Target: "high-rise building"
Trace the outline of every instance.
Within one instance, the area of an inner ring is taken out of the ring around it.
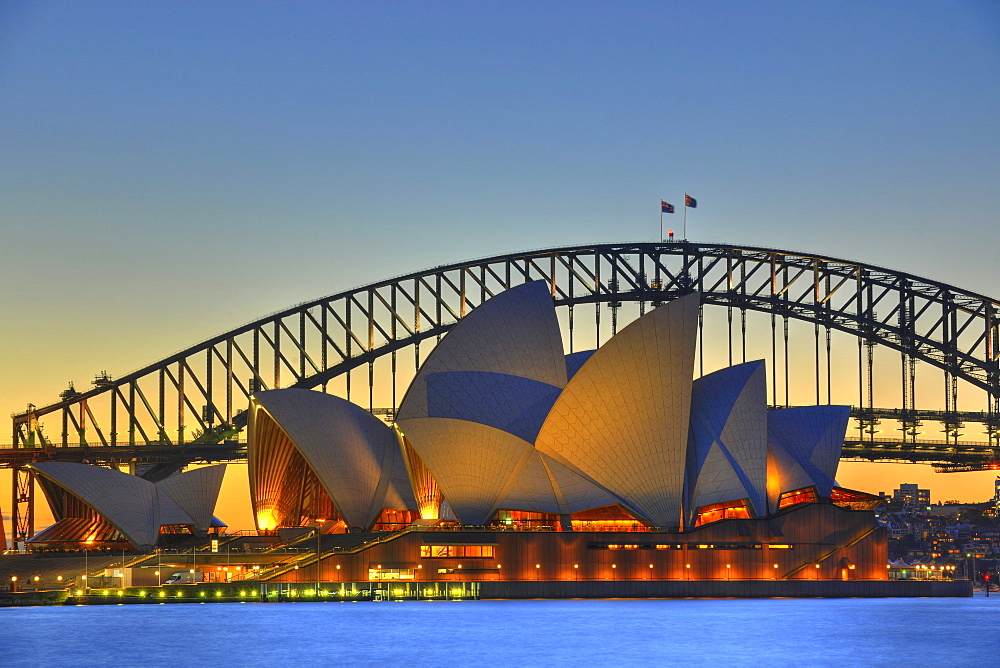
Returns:
[[[894,502],[900,503],[904,506],[917,507],[930,505],[930,489],[920,489],[917,484],[902,483],[899,488],[894,490],[893,497]]]

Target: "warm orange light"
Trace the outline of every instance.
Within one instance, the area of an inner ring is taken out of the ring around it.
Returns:
[[[649,568],[652,569],[654,567],[653,564],[649,564]]]
[[[16,582],[18,578],[17,577],[16,575],[12,575],[11,577],[11,581],[14,582]]]
[[[774,564],[773,566],[776,570],[779,566],[778,564]]]
[[[540,568],[540,564],[536,564],[535,567],[536,569]]]
[[[731,564],[726,564],[726,568],[729,569],[731,568]]]
[[[421,564],[417,566],[418,569],[422,569],[422,564]],[[338,564],[337,569],[340,569],[340,567]]]
[[[686,564],[685,567],[689,569],[691,568],[691,565],[690,564]]]
[[[816,564],[815,567],[817,569],[821,568],[820,567],[820,564]]]
[[[457,568],[460,569],[462,569],[462,565],[460,564],[458,564]]]
[[[154,575],[159,576],[160,574],[161,573],[157,570],[158,571],[154,571]],[[61,576],[59,576],[59,579],[61,579]]]
[[[61,582],[63,580],[63,576],[59,575],[57,577],[57,581]]]
[[[40,578],[37,574],[33,579],[36,582],[38,582]]]
[[[195,571],[193,568],[188,571],[192,574],[196,573],[195,572]]]
[[[616,564],[612,564],[611,566],[614,570],[616,568]]]
[[[498,570],[502,568],[502,565],[501,564],[497,564],[496,567]]]
[[[274,530],[277,526],[277,516],[274,510],[270,509],[262,509],[257,514],[257,524],[259,529],[267,531]]]
[[[341,569],[341,567],[338,563],[338,565],[336,565],[336,569],[339,570]],[[421,568],[422,568],[422,565],[418,566]]]
[[[579,566],[578,564],[574,564],[573,566],[576,570],[577,568],[578,570]]]

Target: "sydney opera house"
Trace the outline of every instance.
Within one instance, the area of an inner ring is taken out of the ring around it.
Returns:
[[[641,316],[595,350],[567,354],[548,285],[536,281],[507,290],[474,309],[442,338],[423,362],[389,425],[358,405],[315,390],[279,389],[255,393],[250,404],[247,440],[251,500],[259,535],[316,535],[314,555],[329,547],[305,569],[281,568],[266,576],[274,581],[486,581],[851,580],[886,580],[886,539],[871,513],[878,497],[837,487],[835,478],[850,408],[822,406],[767,410],[765,362],[755,360],[693,379],[699,294],[684,295]],[[131,549],[145,552],[218,532],[224,525],[213,516],[225,466],[211,466],[177,474],[158,482],[87,464],[43,462],[32,465],[57,522],[30,540],[32,549]]]
[[[394,531],[390,538],[323,560],[315,577],[339,581],[484,579],[490,580],[655,579],[885,579],[886,539],[871,513],[878,497],[837,487],[835,477],[850,407],[826,406],[767,410],[765,362],[756,361],[729,367],[693,380],[699,295],[682,296],[638,318],[596,350],[565,354],[555,309],[546,284],[537,281],[507,290],[474,309],[439,342],[418,370],[390,426],[357,405],[321,392],[297,389],[262,391],[252,397],[248,441],[251,498],[259,532],[314,526],[328,533],[359,534]]]

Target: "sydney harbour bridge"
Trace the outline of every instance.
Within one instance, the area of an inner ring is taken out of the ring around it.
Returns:
[[[397,277],[297,305],[235,328],[126,375],[99,374],[90,386],[66,388],[55,402],[13,415],[12,443],[0,446],[0,466],[13,470],[12,538],[19,542],[34,534],[34,481],[26,463],[53,459],[123,467],[156,481],[193,462],[239,461],[247,455],[238,435],[245,425],[249,395],[258,390],[293,387],[320,389],[348,399],[391,421],[407,384],[434,344],[474,307],[503,290],[528,281],[545,280],[557,305],[568,351],[593,349],[643,312],[692,291],[702,294],[696,375],[751,359],[766,359],[771,407],[824,403],[852,404],[853,423],[842,451],[845,459],[932,463],[939,472],[1000,468],[1000,305],[994,299],[922,277],[852,261],[769,248],[678,241],[666,243],[603,244],[545,249],[470,260]]]

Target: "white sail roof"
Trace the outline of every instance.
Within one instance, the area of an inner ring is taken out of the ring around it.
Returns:
[[[655,526],[678,527],[682,502],[699,295],[693,294],[675,300],[638,318],[594,353],[573,376],[554,405],[536,440],[537,449],[560,460],[573,463],[582,473],[625,501]]]
[[[393,504],[404,504],[404,508],[415,509],[416,505],[405,472],[405,467],[396,437],[391,428],[369,412],[340,398],[319,392],[297,389],[283,389],[256,393],[253,400],[280,426],[321,483],[349,528],[366,530],[374,523],[389,498]],[[255,454],[257,445],[251,428],[249,448]],[[251,455],[251,467],[268,464]],[[255,496],[266,491],[254,489]]]
[[[458,322],[430,353],[411,384],[399,408],[397,416],[399,420],[428,416],[426,377],[430,374],[451,371],[481,371],[525,377],[560,388],[566,384],[566,365],[563,354],[561,333],[547,284],[540,280],[509,289],[483,303]]]
[[[157,483],[157,488],[171,497],[190,517],[196,529],[203,532],[210,528],[215,507],[217,503],[226,469],[225,463],[196,469],[175,474]]]
[[[397,421],[398,426],[437,481],[445,498],[454,512],[463,523],[480,526],[486,523],[495,512],[506,490],[511,488],[517,476],[530,462],[535,453],[531,444],[507,432],[483,424],[447,418],[414,418]]]
[[[30,465],[35,471],[81,499],[114,526],[138,549],[150,549],[156,544],[160,527],[160,507],[156,487],[153,483],[142,478],[107,468],[88,464],[57,462],[38,462]]]
[[[689,435],[687,508],[689,525],[693,520],[696,509],[701,506],[747,498],[758,517],[767,514],[767,419],[765,366],[763,361],[755,361],[722,369],[694,381],[691,410],[691,430]]]
[[[782,483],[780,493],[816,484],[819,496],[830,497],[834,485],[845,433],[850,414],[850,407],[828,405],[787,408],[770,412],[768,416],[768,432],[769,446],[774,452],[773,458],[781,476],[788,479],[792,487]],[[794,461],[798,468],[811,479],[806,485],[801,484],[801,473],[786,463],[789,457]]]

